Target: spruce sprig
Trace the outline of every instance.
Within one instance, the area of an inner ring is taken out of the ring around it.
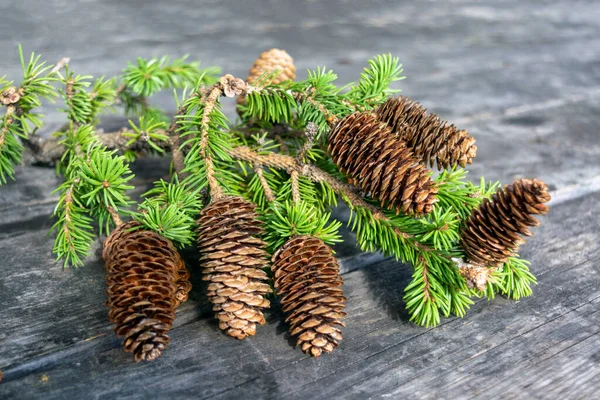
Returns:
[[[202,207],[202,203],[197,190],[190,190],[175,177],[172,182],[167,182],[161,179],[155,183],[154,187],[142,196],[146,199],[139,205],[139,211],[131,214],[134,219],[141,223],[143,227],[156,231],[182,248],[188,245],[194,240],[195,221]]]
[[[42,126],[42,116],[32,111],[42,105],[42,99],[53,100],[57,95],[56,91],[52,84],[56,79],[55,75],[57,71],[52,65],[40,60],[41,56],[32,53],[26,63],[21,45],[18,49],[23,73],[23,79],[19,87],[10,86],[14,83],[4,77],[0,78],[0,83],[2,102],[6,107],[5,113],[0,121],[0,185],[5,184],[8,178],[13,179],[15,173],[14,166],[20,163],[23,147],[18,138],[27,139],[34,130]]]
[[[331,221],[331,213],[325,213],[305,201],[296,202],[286,201],[285,202],[273,202],[265,214],[265,225],[267,229],[267,233],[265,237],[270,249],[274,251],[280,247],[291,237],[305,235],[318,237],[328,244],[333,244],[341,241],[341,237],[338,232],[342,224],[338,221]]]

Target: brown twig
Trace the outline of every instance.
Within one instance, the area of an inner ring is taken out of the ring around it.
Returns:
[[[299,178],[299,174],[297,170],[292,170],[290,174],[291,184],[292,199],[293,203],[297,203],[300,202]]]
[[[264,176],[263,172],[263,168],[258,165],[254,166],[255,173],[256,173],[258,177],[266,197],[267,201],[272,202],[276,200],[275,196],[266,179]]]
[[[65,213],[64,218],[65,222],[63,225],[63,229],[65,237],[65,241],[69,244],[70,251],[74,251],[74,246],[71,240],[71,233],[69,230],[68,225],[71,220],[71,214],[70,216],[71,207],[74,203],[73,198],[73,192],[76,185],[80,182],[79,178],[75,178],[65,193],[64,206]]]
[[[311,96],[301,92],[294,92],[293,95],[294,99],[299,102],[305,102],[309,103],[319,110],[326,118],[330,126],[336,124],[339,120],[339,118],[333,114],[322,104],[317,101]]]
[[[35,162],[45,164],[49,164],[60,160],[65,150],[64,145],[60,143],[61,138],[55,137],[51,137],[46,139],[38,135],[33,135],[23,143],[31,150],[31,155]],[[150,147],[145,140],[138,140],[128,145],[130,138],[125,135],[130,134],[135,134],[135,132],[124,128],[118,131],[105,133],[98,133],[96,136],[99,142],[109,150],[116,150],[123,151],[130,150],[138,152],[150,151]],[[155,143],[162,149],[166,151],[170,150],[172,146],[172,139],[170,136],[168,140]],[[168,130],[157,130],[156,133],[168,135]]]
[[[184,159],[184,155],[181,148],[181,140],[180,135],[177,131],[177,129],[180,124],[180,117],[186,114],[188,108],[182,105],[177,111],[166,133],[170,139],[170,144],[173,163],[175,171],[180,178],[183,177],[183,171],[185,167]],[[192,96],[197,96],[199,92],[195,92]]]
[[[423,265],[423,269],[422,273],[424,286],[423,290],[424,298],[432,302],[435,302],[435,298],[431,295],[430,290],[430,284],[428,275],[429,271],[426,260],[422,257],[419,257],[419,262]]]
[[[222,190],[215,176],[214,163],[212,156],[208,150],[208,136],[210,119],[210,115],[214,109],[219,98],[224,90],[218,82],[212,89],[206,97],[204,101],[205,104],[200,126],[201,135],[200,142],[200,155],[203,159],[205,163],[208,183],[210,190],[211,197],[213,201],[222,196]]]
[[[119,215],[116,210],[112,207],[111,206],[107,206],[106,208],[110,215],[116,227],[118,227],[123,224],[123,223]]]
[[[306,140],[303,145],[301,149],[297,152],[296,158],[299,164],[304,164],[307,153],[311,150],[313,146],[318,133],[318,126],[313,122],[308,122],[305,133]]]
[[[49,74],[51,75],[56,73],[66,66],[70,61],[70,58],[68,57],[63,57],[58,61],[54,67],[50,70]]]

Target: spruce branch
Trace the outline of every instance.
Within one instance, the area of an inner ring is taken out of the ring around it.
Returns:
[[[42,123],[31,111],[52,89],[43,66],[24,65],[27,88],[36,88],[36,97],[22,87],[15,87],[0,78],[0,89],[8,112],[0,122],[0,181],[13,154],[21,155],[17,138],[22,136],[38,162],[59,162],[65,177],[57,212],[55,252],[69,263],[81,264],[93,237],[89,223],[96,219],[101,230],[122,225],[121,216],[132,203],[126,193],[131,175],[127,164],[139,153],[171,153],[174,173],[170,181],[157,181],[132,216],[135,229],[151,230],[182,248],[198,239],[204,255],[220,260],[204,272],[218,283],[222,272],[210,269],[229,259],[225,254],[247,244],[245,239],[235,244],[210,227],[219,219],[232,231],[240,228],[252,243],[263,259],[265,245],[275,252],[288,244],[326,247],[328,263],[336,263],[327,245],[338,241],[340,221],[331,221],[329,209],[341,199],[350,209],[349,227],[354,231],[358,245],[364,251],[378,251],[413,265],[412,280],[405,289],[404,299],[412,321],[428,327],[439,323],[441,316],[464,315],[474,296],[492,297],[499,292],[515,299],[530,294],[535,279],[524,261],[512,256],[493,269],[466,260],[465,224],[498,187],[485,181],[473,185],[466,180],[466,172],[450,163],[435,178],[428,172],[404,175],[406,161],[418,166],[403,155],[386,164],[387,150],[373,145],[373,140],[393,141],[397,136],[388,121],[377,120],[384,103],[395,90],[389,86],[401,78],[401,64],[388,54],[371,59],[357,83],[338,88],[335,73],[322,67],[308,73],[307,80],[273,79],[279,71],[268,66],[283,65],[290,71],[295,71],[290,57],[283,59],[275,53],[256,64],[268,67],[252,84],[228,74],[214,80],[185,61],[162,59],[140,60],[128,66],[119,81],[100,79],[54,71],[62,82],[69,124],[47,141],[30,131]],[[120,102],[125,105],[126,114],[138,114],[128,128],[103,134],[94,130],[100,112]],[[175,91],[177,111],[172,121],[150,104],[150,96],[166,88],[185,88],[181,94]],[[243,127],[232,127],[222,111],[221,97],[237,97]],[[398,200],[392,210],[384,207],[380,194],[384,192]],[[228,315],[220,314],[220,323],[231,329],[254,318],[229,324]],[[349,116],[356,120],[345,132],[341,141],[335,138]],[[276,252],[286,259],[293,253],[308,255],[312,250],[294,248],[292,253]],[[427,205],[422,205],[425,177],[433,189],[427,193]],[[400,208],[408,198],[424,207]],[[403,107],[395,106],[393,116],[402,119]],[[232,273],[226,278],[236,285],[239,278]],[[517,190],[512,201],[523,205]],[[348,170],[349,160],[363,160]],[[253,327],[243,334],[235,333],[238,338],[254,332]],[[420,109],[407,106],[415,116]],[[399,141],[396,156],[404,146]],[[509,222],[496,218],[503,227]],[[418,143],[425,136],[413,136]],[[210,295],[221,301],[216,291]]]

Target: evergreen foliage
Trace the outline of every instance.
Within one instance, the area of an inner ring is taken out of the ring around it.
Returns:
[[[15,176],[14,166],[21,160],[22,144],[43,121],[33,110],[45,99],[62,96],[68,125],[56,135],[64,150],[58,165],[64,181],[57,190],[60,197],[54,213],[56,218],[54,254],[66,265],[81,266],[95,239],[94,224],[98,225],[100,235],[107,234],[123,215],[129,214],[142,224],[137,228],[149,229],[185,248],[196,239],[196,221],[202,208],[220,196],[242,196],[257,204],[266,230],[263,238],[273,253],[293,236],[311,235],[331,244],[342,241],[338,231],[342,223],[332,218],[331,211],[340,198],[350,209],[349,225],[362,251],[377,251],[412,265],[414,272],[403,296],[412,321],[422,326],[436,326],[442,316],[465,315],[475,296],[492,297],[499,292],[515,300],[531,294],[531,284],[536,283],[526,261],[513,257],[501,268],[493,273],[484,292],[469,288],[453,259],[466,257],[459,245],[462,226],[474,208],[498,189],[499,184],[482,181],[477,185],[467,181],[466,170],[456,167],[445,170],[435,177],[438,193],[434,211],[427,215],[416,217],[378,208],[376,200],[350,186],[326,153],[327,133],[338,120],[356,111],[372,110],[397,91],[394,84],[403,78],[400,61],[389,54],[372,58],[356,83],[338,87],[335,72],[322,67],[309,72],[306,80],[272,84],[267,73],[251,87],[240,88],[214,76],[220,72],[217,68],[201,69],[197,62],[188,62],[186,57],[172,60],[168,58],[138,59],[126,67],[120,77],[95,79],[87,75],[76,75],[67,65],[64,71],[53,69],[33,54],[26,63],[20,50],[24,78],[15,92],[21,97],[15,102],[9,102],[0,124],[0,184]],[[128,165],[138,154],[128,148],[143,142],[148,153],[173,155],[172,179],[157,181],[153,189],[144,194],[137,211],[131,211],[135,204],[128,195],[133,175]],[[130,119],[128,128],[121,134],[127,141],[109,149],[95,128],[104,112],[122,105]],[[150,97],[164,89],[174,89],[178,112],[172,120],[149,104]],[[238,106],[243,124],[234,128],[223,112],[220,99],[235,90],[247,100]],[[3,99],[12,94],[12,82],[2,77],[0,83]],[[180,155],[184,165],[177,165],[176,155]],[[303,133],[312,129],[317,132],[313,136]]]

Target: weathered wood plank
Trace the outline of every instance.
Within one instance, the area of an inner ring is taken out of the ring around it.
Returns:
[[[597,224],[575,217],[581,213],[595,214],[599,211],[596,203],[600,195],[596,195],[576,205],[571,202],[555,208],[523,255],[534,262],[533,271],[539,275],[540,283],[535,289],[534,296],[516,303],[501,299],[492,302],[480,301],[471,310],[466,318],[449,320],[438,328],[407,338],[408,328],[402,324],[381,326],[368,318],[362,322],[363,314],[349,318],[348,325],[362,323],[370,328],[360,338],[352,337],[346,341],[343,354],[337,353],[335,362],[321,370],[321,376],[294,375],[294,366],[273,373],[282,393],[291,394],[295,398],[362,398],[383,394],[392,388],[400,391],[410,381],[416,382],[409,390],[401,392],[402,397],[409,395],[439,397],[444,388],[440,376],[454,370],[467,360],[564,315],[600,296],[600,271],[597,260],[600,255],[600,248],[592,237],[598,232]],[[401,307],[401,292],[394,282],[386,284],[397,288],[392,293],[385,287],[379,287],[378,282],[393,282],[393,278],[381,270],[379,266],[352,273],[365,275],[364,280],[375,279],[368,289],[381,294],[382,303]],[[259,395],[261,386],[252,381],[226,392],[224,397],[255,393]],[[504,361],[496,354],[481,358],[477,371],[493,370],[495,365]],[[572,248],[573,243],[579,243],[579,260],[564,260],[560,258]],[[531,353],[524,345],[514,352],[525,357]],[[486,378],[474,379],[474,384],[485,385]],[[453,394],[461,397],[470,394],[467,389]],[[391,319],[400,311],[391,309]],[[566,323],[578,325],[573,317]],[[290,375],[295,378],[286,380]]]
[[[66,272],[53,262],[50,252],[52,239],[46,236],[55,199],[50,191],[59,183],[51,169],[19,168],[17,181],[0,189],[0,369],[5,372],[0,398],[103,398],[218,397],[364,398],[368,396],[405,397],[592,397],[600,387],[597,371],[599,270],[597,183],[600,174],[598,128],[600,108],[599,38],[600,4],[593,0],[537,3],[518,0],[488,3],[455,0],[448,2],[247,1],[230,4],[188,0],[176,3],[154,0],[139,2],[90,1],[83,5],[52,0],[29,0],[0,4],[0,14],[11,16],[2,27],[0,74],[19,79],[16,41],[23,43],[26,51],[41,51],[50,62],[68,54],[76,71],[98,75],[116,75],[133,57],[190,53],[208,65],[221,65],[227,71],[243,77],[258,52],[270,47],[285,47],[296,59],[300,77],[319,64],[335,69],[343,83],[356,79],[367,57],[388,51],[400,57],[409,79],[399,83],[404,92],[476,136],[480,154],[470,170],[473,181],[480,175],[508,182],[519,176],[538,176],[573,200],[556,206],[524,250],[541,282],[531,298],[515,303],[503,299],[477,302],[466,319],[446,319],[439,328],[428,330],[408,324],[401,293],[410,276],[410,268],[369,256],[360,256],[350,245],[339,249],[346,269],[371,266],[345,275],[350,312],[342,346],[334,354],[314,361],[294,349],[276,307],[257,337],[238,343],[219,333],[203,294],[204,286],[195,272],[191,300],[179,309],[170,349],[157,363],[136,365],[122,352],[107,323],[104,302],[104,273],[99,254],[90,257],[84,269]],[[154,177],[154,159],[136,164],[140,194]],[[60,125],[65,117],[52,104],[45,107],[50,124]],[[174,108],[170,92],[157,97],[157,105]],[[566,188],[584,180],[591,183],[583,190]],[[189,265],[196,265],[193,250],[186,255]],[[225,107],[233,116],[231,101]]]
[[[61,294],[68,309],[56,310],[52,302],[36,312],[49,313],[38,327],[33,320],[24,320],[24,325],[10,330],[9,343],[19,343],[18,336],[27,331],[38,339],[37,356],[31,354],[5,370],[6,380],[0,387],[0,393],[15,394],[25,386],[32,397],[55,398],[74,396],[84,390],[99,398],[119,395],[132,398],[194,395],[200,397],[236,398],[241,395],[260,398],[272,396],[361,398],[390,390],[401,390],[404,384],[414,383],[421,391],[443,389],[435,385],[437,374],[493,370],[497,363],[505,362],[502,371],[510,371],[511,363],[500,358],[499,354],[511,354],[512,359],[534,360],[543,353],[536,351],[556,344],[556,337],[533,337],[545,342],[534,349],[522,341],[536,328],[551,335],[554,329],[545,328],[554,323],[559,330],[570,324],[576,329],[593,333],[595,319],[584,320],[575,310],[599,297],[600,279],[596,260],[600,255],[595,220],[584,216],[597,214],[600,193],[556,206],[523,253],[531,259],[540,281],[534,296],[516,303],[499,298],[492,302],[480,301],[473,308],[466,319],[448,319],[437,329],[418,328],[408,323],[402,300],[402,288],[410,278],[410,269],[389,261],[345,275],[349,312],[343,345],[331,356],[312,360],[293,348],[277,310],[270,316],[268,325],[261,328],[257,336],[240,343],[219,333],[201,297],[201,285],[195,285],[192,300],[179,311],[172,344],[163,357],[153,364],[133,364],[129,355],[123,354],[106,323],[100,284],[84,278],[102,275],[99,262],[76,272],[87,275],[44,281],[50,291],[65,287],[74,288]],[[71,343],[63,343],[45,356],[44,343],[51,343],[61,337],[79,337]],[[577,243],[581,251],[567,253]],[[46,383],[39,382],[44,373],[49,379]],[[511,338],[520,345],[509,346]],[[69,311],[75,312],[76,317],[68,318]],[[80,298],[87,292],[93,293],[87,298]],[[463,363],[465,368],[452,371]],[[467,390],[458,394],[474,393]]]

